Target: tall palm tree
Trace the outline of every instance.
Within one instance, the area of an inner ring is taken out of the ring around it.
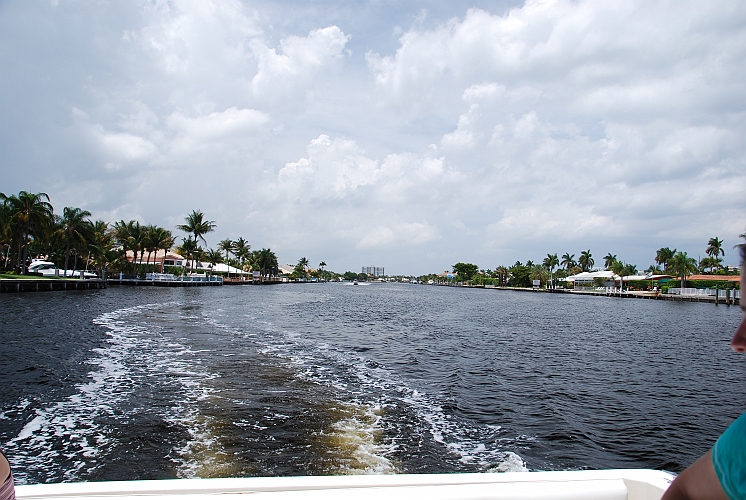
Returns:
[[[178,253],[190,261],[195,258],[195,255],[199,248],[196,240],[190,235],[182,239],[182,243],[177,249]],[[192,266],[192,273],[194,270],[194,266]]]
[[[177,229],[193,234],[195,241],[202,240],[205,244],[207,243],[204,237],[205,234],[213,231],[217,227],[214,221],[210,221],[204,220],[204,214],[200,211],[193,210],[192,213],[185,217],[185,224],[179,225],[178,224]]]
[[[624,286],[623,278],[627,275],[626,270],[625,264],[621,261],[615,259],[607,268],[612,271],[614,275],[619,276],[620,280],[620,290],[623,290]],[[614,276],[614,282],[616,279]]]
[[[229,254],[234,252],[236,247],[234,241],[230,239],[225,239],[220,241],[218,245],[218,249],[225,252],[225,262],[227,263],[230,259]],[[227,276],[230,277],[229,271]],[[230,267],[228,267],[228,272],[230,269]]]
[[[656,251],[656,255],[655,260],[658,264],[663,266],[663,270],[666,271],[668,270],[668,265],[669,261],[673,258],[677,251],[676,249],[671,250],[671,249],[667,247],[663,247]]]
[[[170,230],[157,226],[153,226],[149,233],[149,241],[152,249],[156,254],[156,259],[158,251],[164,250],[164,256],[161,263],[161,272],[163,272],[165,257],[165,252],[171,249],[175,242],[175,239]]]
[[[26,274],[28,255],[29,237],[37,235],[54,223],[53,207],[49,202],[49,196],[45,193],[31,193],[21,190],[17,196],[13,195],[7,197],[3,196],[4,201],[10,205],[10,214],[11,220],[16,226],[21,237],[18,242],[19,247],[17,264],[21,274]]]
[[[91,238],[88,246],[91,252],[93,265],[98,268],[100,277],[105,278],[104,272],[107,266],[111,263],[109,258],[115,256],[111,252],[113,248],[113,234],[109,227],[109,223],[99,220],[92,224]]]
[[[589,271],[593,266],[595,262],[589,249],[585,251],[582,251],[578,261],[583,271]]]
[[[711,257],[717,258],[721,255],[725,255],[724,249],[722,248],[723,240],[716,238],[718,237],[714,237],[709,239],[707,248],[706,253]]]
[[[574,259],[575,255],[573,254],[569,254],[569,252],[566,252],[562,257],[560,264],[564,267],[569,271],[571,268],[576,266],[577,264],[575,260]]]
[[[720,255],[724,256],[726,251],[722,248],[723,240],[714,237],[709,239],[707,248],[706,253],[710,256],[711,262],[710,268],[711,272],[714,267],[720,267],[722,260],[720,259]]]
[[[274,275],[277,270],[278,264],[276,255],[268,248],[256,252],[255,263],[260,270],[261,268],[261,274],[263,278],[270,274]]]
[[[606,269],[610,269],[611,265],[616,261],[617,261],[617,256],[613,255],[609,252],[604,258],[604,265]]]
[[[509,275],[509,269],[504,266],[499,266],[495,269],[494,273],[497,277],[499,286],[505,286],[507,283]]]
[[[681,277],[681,289],[685,288],[685,281],[686,277],[696,272],[697,270],[697,263],[695,259],[688,256],[686,252],[677,252],[668,262],[670,269],[677,274],[676,275]]]
[[[64,276],[67,276],[67,271],[69,268],[69,261],[70,249],[82,249],[91,238],[93,231],[93,227],[88,217],[92,216],[89,211],[74,207],[64,207],[62,216],[59,220],[59,233],[61,238],[65,243],[65,251]]]
[[[239,267],[243,268],[244,264],[248,258],[250,254],[251,245],[242,237],[239,237],[234,243],[234,253],[239,262]]]
[[[204,235],[210,232],[213,232],[216,227],[215,221],[208,221],[204,219],[204,214],[198,210],[193,210],[190,214],[185,217],[185,224],[179,225],[178,224],[177,229],[194,235],[194,239],[197,244],[200,239],[207,245]]]
[[[321,261],[318,266],[322,276],[322,280],[326,280],[325,279],[324,269],[327,265],[325,261]]]
[[[554,254],[547,254],[547,257],[544,259],[543,264],[550,272],[550,276],[552,287],[554,286],[553,280],[554,272],[554,268],[558,266],[560,263],[559,259],[556,253]]]

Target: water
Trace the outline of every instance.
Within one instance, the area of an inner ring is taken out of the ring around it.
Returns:
[[[642,467],[679,471],[710,447],[721,431],[746,409],[746,359],[729,351],[728,340],[742,317],[739,308],[714,305],[390,284],[372,285],[310,284],[298,285],[174,289],[122,288],[86,292],[5,294],[0,297],[0,405],[0,445],[7,453],[20,483],[198,477],[371,473],[376,474]]]

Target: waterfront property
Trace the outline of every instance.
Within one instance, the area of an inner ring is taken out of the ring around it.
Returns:
[[[597,270],[593,271],[582,272],[568,277],[563,281],[571,284],[573,289],[585,289],[597,287],[608,288],[614,288],[623,282],[626,286],[633,285],[644,288],[648,287],[653,288],[671,280],[674,276],[666,274],[640,274],[621,277],[610,270]]]

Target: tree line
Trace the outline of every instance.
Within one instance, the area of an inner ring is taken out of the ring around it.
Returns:
[[[493,270],[480,268],[476,264],[459,262],[452,266],[454,281],[467,282],[478,285],[485,284],[493,284],[497,286],[531,287],[534,280],[540,281],[542,285],[556,286],[557,282],[571,276],[594,269],[596,263],[590,249],[580,252],[576,260],[576,255],[568,252],[559,257],[557,253],[548,254],[540,264],[529,260],[524,264],[518,261],[511,266],[498,266]],[[644,271],[648,274],[670,274],[683,280],[696,273],[717,275],[732,274],[737,271],[728,270],[723,264],[725,253],[722,239],[714,237],[709,239],[705,252],[707,257],[698,260],[691,257],[685,252],[665,247],[656,251],[655,262]],[[624,283],[624,277],[638,274],[637,265],[624,262],[615,255],[609,252],[603,259],[604,269],[611,271]],[[442,280],[439,276],[431,274],[418,277],[422,282]],[[738,236],[746,241],[746,232]]]
[[[216,228],[214,221],[207,220],[201,211],[193,210],[176,229],[188,233],[177,246],[177,237],[168,229],[154,225],[146,225],[134,220],[127,221],[121,220],[112,224],[101,220],[92,220],[90,211],[74,207],[64,207],[61,214],[56,214],[47,194],[21,191],[16,195],[0,194],[0,268],[6,273],[25,274],[32,259],[41,258],[52,262],[66,273],[68,269],[93,269],[103,278],[107,273],[120,272],[135,275],[150,271],[164,271],[163,258],[157,270],[154,256],[160,251],[173,250],[187,261],[187,267],[196,271],[199,262],[206,261],[213,266],[222,263],[247,271],[259,271],[262,276],[274,276],[279,273],[276,255],[268,248],[252,251],[245,238],[227,239],[220,242],[217,249],[206,248],[205,235]],[[172,267],[165,270],[183,273],[183,268]],[[134,257],[127,259],[128,252]]]

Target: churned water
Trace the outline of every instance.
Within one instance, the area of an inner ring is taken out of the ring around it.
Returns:
[[[727,341],[742,317],[738,308],[700,304],[390,284],[309,284],[299,285],[175,289],[115,288],[99,291],[5,295],[0,298],[0,446],[9,454],[16,478],[22,483],[167,478],[368,473],[373,474],[643,467],[679,471],[711,446],[719,433],[746,408],[746,358],[730,352]]]

